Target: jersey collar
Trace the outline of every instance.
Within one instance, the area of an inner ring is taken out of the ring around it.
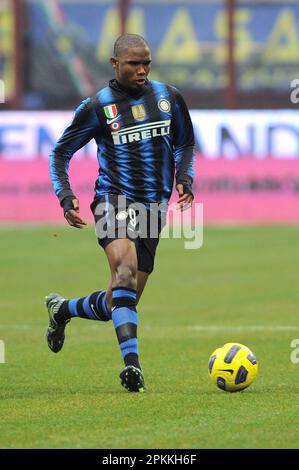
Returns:
[[[109,81],[109,87],[116,91],[120,93],[125,94],[132,98],[139,98],[145,94],[148,90],[150,86],[150,83],[147,79],[144,87],[140,90],[134,90],[126,87],[119,83],[116,79],[113,79]]]

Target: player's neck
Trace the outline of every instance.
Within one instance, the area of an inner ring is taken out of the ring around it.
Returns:
[[[112,79],[109,83],[109,86],[118,91],[120,91],[134,97],[138,97],[143,95],[147,90],[149,82],[148,83],[148,79],[145,84],[142,88],[138,89],[128,87],[124,85],[116,79]]]

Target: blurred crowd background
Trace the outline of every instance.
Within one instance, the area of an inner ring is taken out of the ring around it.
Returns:
[[[150,78],[166,82],[180,89],[191,111],[196,138],[197,170],[195,185],[197,200],[204,202],[207,222],[236,222],[247,223],[297,222],[299,215],[299,120],[298,116],[299,88],[299,0],[18,0],[0,0],[0,197],[5,203],[0,210],[0,222],[19,221],[49,222],[58,220],[58,209],[48,180],[47,161],[51,147],[62,132],[81,100],[107,84],[113,73],[109,63],[115,39],[123,32],[139,33],[146,38],[152,50],[153,64]],[[88,201],[92,198],[93,181],[97,178],[94,146],[90,145],[74,159],[74,181],[80,196]],[[42,210],[44,203],[53,207],[45,218]],[[81,178],[76,175],[76,165],[81,165]]]
[[[139,33],[147,39],[153,51],[152,78],[171,83],[183,91],[190,106],[208,109],[232,106],[240,108],[288,108],[293,106],[290,100],[290,81],[299,74],[299,1],[293,0],[138,0],[0,0],[0,70],[7,86],[7,108],[32,110],[47,109],[67,109],[74,106],[78,101],[106,84],[111,75],[109,60],[115,39],[124,31]],[[235,87],[231,104],[227,99],[227,89],[232,80]],[[233,37],[233,65],[230,61],[229,46]]]

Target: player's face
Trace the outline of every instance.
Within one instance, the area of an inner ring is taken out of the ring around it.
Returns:
[[[146,79],[149,73],[150,69],[151,59],[151,55],[150,50],[146,47],[137,47],[124,50],[120,57],[111,58],[111,64],[115,71],[116,79],[123,85],[128,88],[135,89],[141,88],[145,85]]]

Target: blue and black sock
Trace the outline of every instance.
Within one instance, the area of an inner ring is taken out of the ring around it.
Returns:
[[[123,287],[112,288],[112,318],[116,332],[122,356],[126,366],[132,365],[140,369],[138,350],[137,330],[138,320],[138,315],[136,309],[136,290]]]
[[[99,291],[91,294],[85,297],[81,298],[76,298],[64,301],[61,306],[58,313],[54,315],[54,319],[59,323],[62,323],[71,318],[76,317],[99,321],[108,321],[111,319],[111,315],[107,308],[106,301],[106,291]]]

